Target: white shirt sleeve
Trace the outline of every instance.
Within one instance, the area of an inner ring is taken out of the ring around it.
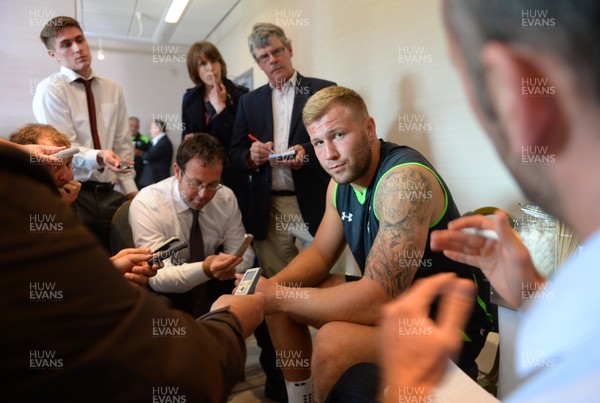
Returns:
[[[70,90],[67,82],[59,77],[52,75],[38,84],[33,100],[33,110],[35,118],[38,123],[51,125],[67,137],[72,146],[79,146],[79,153],[74,156],[73,163],[74,167],[85,167],[89,170],[97,169],[101,167],[97,162],[97,155],[99,151],[84,145],[77,136],[77,132],[72,115],[72,109],[69,105],[68,98],[68,94]]]
[[[170,236],[176,234],[176,229],[173,225],[177,218],[172,218],[174,213],[167,210],[164,205],[151,198],[151,192],[147,191],[139,194],[133,199],[129,212],[129,220],[136,247],[145,247],[152,248]],[[209,280],[202,267],[203,262],[186,263],[179,265],[174,265],[170,259],[166,259],[164,267],[157,271],[157,275],[149,279],[149,284],[156,292],[166,292],[181,293],[189,291],[194,287]]]

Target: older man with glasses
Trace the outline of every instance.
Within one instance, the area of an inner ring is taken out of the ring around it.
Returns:
[[[174,235],[188,243],[189,248],[180,251],[173,257],[165,261],[165,266],[160,272],[160,276],[153,277],[149,285],[156,292],[165,294],[176,307],[197,316],[209,311],[211,305],[220,295],[231,293],[234,286],[233,278],[236,270],[243,271],[252,265],[254,257],[253,248],[248,248],[242,259],[231,255],[242,242],[245,232],[237,202],[232,190],[220,184],[223,167],[227,162],[227,156],[219,140],[201,132],[189,138],[179,146],[174,165],[174,176],[144,188],[132,202],[129,213],[129,220],[132,228],[135,245],[139,247],[153,247]]]

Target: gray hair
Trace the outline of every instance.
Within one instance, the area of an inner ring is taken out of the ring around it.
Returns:
[[[256,61],[256,57],[254,53],[256,49],[264,48],[270,45],[270,37],[274,35],[289,49],[291,46],[291,41],[286,37],[282,28],[272,23],[256,23],[253,27],[252,31],[248,38],[248,42],[250,53]]]

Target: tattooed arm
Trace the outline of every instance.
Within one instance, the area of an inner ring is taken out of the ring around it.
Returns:
[[[424,253],[429,227],[442,213],[445,202],[443,190],[437,179],[429,170],[417,165],[404,165],[393,170],[384,177],[375,196],[375,210],[380,222],[378,234],[366,262],[365,277],[379,284],[386,292],[390,298],[394,298],[410,286]]]
[[[430,224],[438,218],[444,207],[444,192],[433,174],[424,168],[414,165],[395,168],[381,181],[376,198],[376,211],[380,221],[380,227],[372,249],[367,259],[365,275],[361,280],[337,285],[329,288],[300,288],[292,292],[284,291],[277,294],[276,286],[271,281],[263,282],[259,290],[267,296],[266,313],[285,313],[297,321],[318,327],[327,322],[334,321],[343,321],[374,326],[382,305],[390,300],[410,285],[422,256]],[[337,213],[332,213],[330,221],[322,222],[311,248],[315,248],[323,239],[330,238],[322,230],[332,231],[335,227],[341,232],[341,221]],[[301,253],[294,261],[294,265],[312,266],[311,260],[304,259]],[[327,211],[334,211],[331,192],[327,199]],[[287,269],[276,276],[282,278]]]

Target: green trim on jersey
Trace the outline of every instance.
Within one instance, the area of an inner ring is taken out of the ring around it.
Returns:
[[[366,196],[368,188],[365,188],[363,192],[362,193],[358,190],[352,186],[350,185],[354,192],[358,202],[363,206],[366,199]]]
[[[473,279],[475,283],[476,289],[476,293],[477,297],[476,299],[478,304],[483,310],[485,314],[488,321],[493,324],[494,322],[493,316],[492,314],[488,312],[487,306],[484,300],[480,297],[479,292],[479,288],[475,274],[473,274]]]
[[[354,192],[358,202],[363,206],[366,199],[366,197],[368,188],[365,188],[363,192],[362,193],[350,185]],[[333,199],[334,206],[337,211],[337,201],[336,203],[337,195],[338,184],[336,181],[334,190]]]
[[[400,164],[392,167],[385,172],[381,177],[376,185],[373,197],[373,206],[376,207],[376,202],[377,192],[380,185],[382,181],[386,176],[389,172],[396,168],[408,165],[416,165],[424,168],[431,172],[435,176],[443,190],[445,199],[444,202],[444,208],[441,214],[428,228],[432,228],[438,224],[442,219],[446,213],[448,205],[448,195],[446,190],[441,180],[435,172],[430,168],[420,163],[414,162],[410,162],[408,163]],[[374,207],[374,214],[378,221],[381,219],[378,216],[377,211]]]
[[[335,183],[333,197],[333,201],[335,209],[337,210],[337,196],[338,184],[336,181]]]

